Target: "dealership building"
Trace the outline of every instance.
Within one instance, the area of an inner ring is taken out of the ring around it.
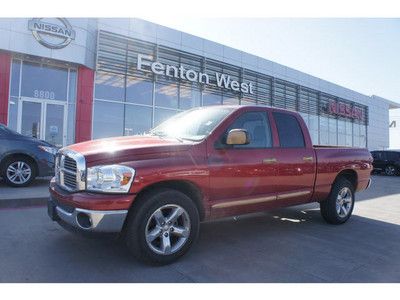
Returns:
[[[400,104],[374,95],[368,96],[277,63],[198,37],[139,19],[81,19],[43,18],[19,19],[0,19],[0,122],[23,134],[46,140],[58,146],[62,146],[87,140],[115,136],[141,134],[178,112],[195,107],[221,104],[264,105],[298,111],[303,117],[309,129],[314,144],[365,147],[372,149],[385,149],[389,147],[389,110],[400,108]]]

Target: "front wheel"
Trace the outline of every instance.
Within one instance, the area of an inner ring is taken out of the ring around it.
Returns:
[[[20,157],[16,156],[7,160],[3,165],[2,176],[7,185],[15,187],[22,187],[27,186],[34,180],[35,176],[35,169],[33,163],[25,157]]]
[[[141,202],[131,211],[127,221],[125,238],[129,249],[135,257],[144,262],[156,264],[167,264],[174,261],[186,253],[198,236],[199,230],[199,214],[196,206],[192,200],[187,196],[179,191],[168,189],[161,189],[150,194],[139,200]]]
[[[388,176],[392,176],[396,175],[397,171],[395,166],[391,165],[387,165],[384,170],[385,174]]]
[[[352,213],[354,206],[355,199],[354,194],[354,188],[352,184],[347,179],[343,178],[339,178],[334,184],[330,194],[326,200],[320,203],[320,209],[322,217],[329,223],[334,224],[341,224],[346,222],[350,217]]]

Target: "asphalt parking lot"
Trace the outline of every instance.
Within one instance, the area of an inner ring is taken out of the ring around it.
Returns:
[[[220,282],[400,282],[400,177],[373,176],[373,186],[369,190],[358,194],[356,206],[352,217],[346,224],[338,226],[326,224],[320,216],[318,206],[314,204],[243,216],[236,220],[232,218],[202,224],[200,238],[198,242],[186,256],[172,265],[160,267],[151,267],[140,263],[130,256],[124,245],[108,239],[86,239],[67,232],[51,221],[47,216],[45,207],[37,207],[0,210],[0,282]]]

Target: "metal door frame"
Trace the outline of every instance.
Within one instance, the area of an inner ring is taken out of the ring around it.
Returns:
[[[46,135],[46,127],[47,105],[51,104],[63,106],[64,110],[63,121],[63,137],[62,142],[63,146],[66,146],[67,134],[67,130],[68,110],[67,101],[63,102],[64,101],[35,98],[27,97],[19,97],[18,109],[17,120],[17,132],[21,133],[22,119],[22,109],[24,102],[40,103],[41,107],[41,112],[40,121],[41,127],[39,131],[39,138],[44,140]]]

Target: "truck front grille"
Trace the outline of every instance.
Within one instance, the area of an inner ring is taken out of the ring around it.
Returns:
[[[57,153],[56,160],[56,181],[59,186],[65,190],[73,192],[85,189],[85,173],[86,169],[84,157],[80,154],[76,152],[66,149],[62,149]]]

